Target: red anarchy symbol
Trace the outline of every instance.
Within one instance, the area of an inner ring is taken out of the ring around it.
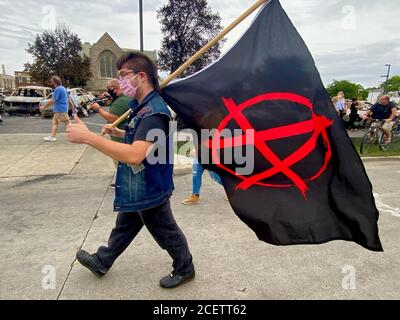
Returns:
[[[243,180],[236,188],[238,190],[246,190],[255,185],[278,188],[287,188],[296,186],[305,197],[308,190],[307,182],[315,180],[321,176],[326,169],[332,157],[332,152],[331,145],[326,131],[334,122],[326,117],[315,114],[312,104],[310,100],[302,96],[290,93],[268,93],[253,98],[237,106],[232,99],[222,99],[229,113],[222,121],[213,136],[212,140],[206,142],[207,147],[212,150],[212,157],[214,162],[218,167],[235,176]],[[221,163],[218,153],[218,149],[240,147],[253,142],[246,142],[246,135],[227,139],[221,138],[221,133],[231,121],[235,121],[244,132],[248,130],[254,130],[254,143],[255,147],[273,167],[264,172],[248,177],[241,176]],[[279,101],[291,102],[305,106],[311,111],[312,115],[309,120],[256,132],[252,125],[243,113],[243,111],[260,103],[266,101]],[[313,176],[307,179],[303,179],[290,168],[298,163],[312,153],[316,148],[320,136],[322,137],[326,150],[324,162],[320,170]],[[301,135],[311,133],[311,138],[289,156],[283,160],[278,157],[266,143],[270,141]],[[289,184],[271,184],[260,182],[279,174],[280,173],[284,174],[293,183]],[[216,146],[212,141],[220,141],[219,145]]]

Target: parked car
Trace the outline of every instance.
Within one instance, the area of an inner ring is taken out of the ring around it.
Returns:
[[[88,112],[91,108],[91,102],[96,99],[92,94],[82,89],[75,88],[73,89],[67,89],[69,96],[69,115],[71,116],[74,109],[77,109],[78,115],[82,115],[85,117],[89,116]],[[53,106],[51,103],[48,107],[41,109],[41,113],[42,117],[47,118],[53,116]],[[40,107],[44,106],[48,103],[51,98],[52,100],[52,94],[47,99],[43,99],[40,103]]]
[[[2,104],[4,111],[10,114],[17,113],[28,113],[32,115],[40,114],[39,107],[40,102],[44,99],[47,99],[50,94],[52,93],[52,89],[47,87],[33,86],[28,86],[16,89],[11,95],[3,100]]]
[[[6,98],[5,94],[1,93],[0,94],[0,115],[3,111],[4,113],[3,103],[2,103],[5,98]]]
[[[81,88],[71,88],[73,89],[68,89],[72,96],[78,97],[79,101],[79,102],[87,111],[91,110],[91,108],[92,102],[97,98],[92,93]]]
[[[76,95],[79,99],[79,101],[82,106],[82,107],[86,109],[86,111],[89,111],[91,108],[92,100],[93,102],[96,98],[92,93],[85,90],[81,88],[74,88],[67,90],[71,93],[69,94]]]

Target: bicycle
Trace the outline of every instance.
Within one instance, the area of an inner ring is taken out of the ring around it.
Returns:
[[[388,145],[385,141],[385,136],[384,132],[383,127],[385,120],[373,120],[370,125],[368,129],[368,131],[363,137],[360,146],[360,153],[364,155],[365,154],[367,154],[369,150],[372,145],[379,145],[379,148],[384,151],[388,149]]]
[[[400,118],[398,117],[397,117],[394,124],[393,129],[393,134],[395,135],[399,135],[400,133]]]

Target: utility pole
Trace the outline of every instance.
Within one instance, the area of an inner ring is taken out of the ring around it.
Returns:
[[[388,85],[388,81],[390,76],[391,64],[386,64],[385,66],[388,68],[387,75],[385,75],[380,77],[386,78],[386,79],[384,87],[384,94],[386,93],[387,85]]]
[[[144,51],[144,47],[143,30],[143,0],[139,0],[139,6],[140,24],[140,51],[142,52]]]

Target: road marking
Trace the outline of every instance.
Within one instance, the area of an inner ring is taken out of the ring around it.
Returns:
[[[400,217],[400,209],[396,207],[393,207],[383,202],[380,195],[376,193],[374,193],[375,200],[378,210],[384,212],[389,213],[393,216],[396,217]]]

